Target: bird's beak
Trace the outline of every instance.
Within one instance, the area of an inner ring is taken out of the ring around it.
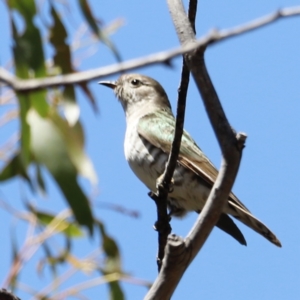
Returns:
[[[114,81],[100,81],[97,83],[108,87],[112,89],[115,89],[117,85],[118,84]]]

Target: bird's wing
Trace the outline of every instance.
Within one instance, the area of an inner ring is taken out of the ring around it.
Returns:
[[[159,148],[164,152],[169,154],[171,150],[171,147],[174,136],[175,126],[175,118],[169,113],[162,110],[149,114],[142,117],[139,121],[137,130],[140,135],[153,145]],[[206,182],[212,186],[217,178],[218,172],[214,165],[212,163],[205,155],[198,146],[189,134],[184,130],[182,137],[180,151],[178,161],[181,165],[192,171],[199,176]],[[249,211],[238,199],[232,192],[229,197],[234,204],[243,208],[244,210]]]

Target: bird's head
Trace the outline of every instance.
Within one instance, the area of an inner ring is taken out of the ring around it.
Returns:
[[[134,114],[138,114],[139,116],[159,110],[166,110],[171,111],[171,107],[166,93],[161,85],[155,80],[149,77],[143,75],[137,74],[126,74],[121,76],[117,81],[100,81],[99,83],[108,87],[112,88],[117,97],[120,101],[125,112],[127,118]]]

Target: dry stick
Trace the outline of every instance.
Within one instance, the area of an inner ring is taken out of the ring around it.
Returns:
[[[71,74],[45,78],[23,80],[19,79],[0,66],[0,80],[8,85],[16,91],[34,90],[56,86],[72,84],[77,84],[82,82],[86,82],[97,79],[124,71],[132,70],[150,65],[162,63],[169,63],[171,59],[180,55],[196,49],[201,46],[206,46],[220,41],[226,39],[263,27],[282,18],[300,15],[300,6],[294,6],[296,7],[285,8],[240,26],[235,27],[231,29],[227,29],[219,31],[214,29],[199,39],[194,43],[185,45],[185,46],[153,54],[148,56],[130,60],[119,64],[115,64],[91,70]]]
[[[229,124],[215,90],[206,69],[204,59],[204,47],[200,47],[195,50],[186,54],[186,61],[192,73],[204,103],[207,112],[221,148],[223,157],[220,171],[206,203],[194,226],[188,235],[184,240],[175,236],[170,237],[167,244],[165,256],[161,270],[151,289],[144,299],[169,299],[173,293],[181,278],[184,272],[203,245],[214,226],[217,222],[229,195],[237,173],[246,136],[243,134],[236,134],[232,129]],[[184,10],[183,6],[180,0],[168,0],[169,9],[179,38],[182,45],[196,43],[194,34]]]
[[[187,91],[188,91],[189,79],[189,69],[185,62],[183,57],[183,61],[180,84],[178,91],[177,110],[174,137],[165,170],[161,177],[159,178],[157,194],[150,192],[149,196],[155,201],[157,209],[157,220],[155,227],[158,232],[158,252],[157,259],[158,271],[160,271],[165,252],[165,247],[167,243],[167,238],[171,231],[170,218],[167,212],[167,199],[170,188],[170,184],[176,167],[178,156],[180,151],[181,139],[183,132],[185,112]],[[195,22],[197,7],[197,0],[191,0],[189,3],[189,19],[193,28],[195,34]]]
[[[174,136],[169,157],[166,166],[165,170],[161,177],[158,180],[158,188],[156,194],[150,192],[149,195],[155,202],[157,209],[157,220],[155,224],[155,228],[158,232],[158,252],[157,259],[158,271],[160,271],[165,253],[165,248],[167,241],[168,236],[171,232],[171,227],[169,223],[171,219],[167,211],[167,199],[170,188],[171,181],[176,167],[178,157],[180,150],[181,139],[183,131],[187,89],[188,89],[189,77],[189,70],[184,62],[183,63],[181,77],[181,81],[178,93],[177,113]]]

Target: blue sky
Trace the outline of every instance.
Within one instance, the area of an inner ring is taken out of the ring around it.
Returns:
[[[297,187],[300,161],[298,152],[300,147],[299,119],[300,107],[300,66],[299,45],[300,17],[281,20],[261,29],[217,44],[207,49],[206,60],[208,69],[231,125],[238,131],[246,132],[248,136],[239,173],[233,190],[246,206],[275,233],[284,246],[279,249],[237,221],[249,245],[244,247],[218,229],[214,229],[208,240],[183,277],[172,299],[279,299],[300,299],[300,219],[300,193]],[[124,271],[136,277],[153,282],[157,274],[156,265],[157,236],[152,227],[156,217],[155,205],[147,195],[147,190],[131,171],[125,160],[123,152],[123,142],[125,130],[125,118],[121,107],[111,91],[93,81],[89,85],[98,102],[100,113],[96,116],[79,90],[77,94],[81,110],[81,120],[85,129],[87,154],[92,158],[99,180],[95,201],[117,204],[139,212],[141,217],[135,219],[104,208],[97,209],[96,214],[105,223],[109,234],[115,238],[120,246]],[[126,23],[112,37],[124,60],[138,57],[178,46],[178,41],[165,1],[150,1],[90,0],[95,15],[106,23],[122,17]],[[199,1],[196,26],[198,38],[212,28],[223,29],[241,24],[281,8],[299,4],[297,0],[250,1]],[[220,151],[193,80],[191,80],[188,96],[185,127],[216,166],[220,166]],[[0,196],[17,208],[22,208],[22,199],[33,201],[40,207],[58,212],[65,207],[65,202],[49,176],[47,182],[49,194],[45,199],[29,193],[26,185],[17,179],[0,185]],[[174,65],[172,69],[159,65],[134,71],[153,77],[163,85],[175,111],[181,64],[181,58],[172,61]],[[0,266],[0,281],[4,279],[8,271],[11,257],[10,228],[14,222],[6,211],[0,210],[2,244]],[[96,54],[85,60],[79,70],[86,70],[114,63],[114,58],[105,46],[100,45]],[[20,280],[38,289],[42,288],[51,278],[47,270],[42,280],[33,276],[40,252],[24,270]],[[1,63],[5,64],[10,58],[10,34],[5,5],[1,1],[2,32]],[[183,220],[172,220],[173,232],[182,236],[186,235],[198,216],[193,213]],[[146,292],[144,287],[122,283],[127,299],[142,299]],[[75,248],[77,256],[82,257],[99,245],[98,239],[90,243],[78,241]],[[84,293],[91,299],[108,299],[107,287],[100,286]],[[18,223],[14,230],[20,245],[26,233],[25,223]],[[18,126],[13,123],[1,129],[1,144]],[[80,24],[77,8],[72,5],[73,28]],[[93,277],[75,276],[68,284],[68,286]],[[92,193],[91,186],[85,181],[81,181],[88,194]],[[26,294],[19,293],[21,298],[28,299]],[[104,79],[117,79],[117,75]],[[3,113],[7,107],[0,108]]]

